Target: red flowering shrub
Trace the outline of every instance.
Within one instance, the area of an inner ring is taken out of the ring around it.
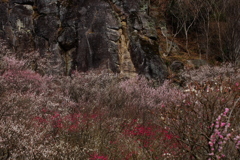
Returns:
[[[108,157],[104,156],[101,156],[97,154],[93,154],[92,156],[91,154],[90,160],[108,160]]]

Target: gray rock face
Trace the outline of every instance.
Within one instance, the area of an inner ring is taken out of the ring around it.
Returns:
[[[2,25],[3,31],[6,35],[6,37],[9,41],[10,45],[11,45],[15,52],[26,51],[28,47],[29,49],[34,47],[32,32],[33,30],[33,21],[32,17],[33,13],[33,8],[31,5],[23,4],[14,4],[9,12],[7,12],[7,15],[2,15],[7,17],[7,21],[6,21],[5,25]],[[3,6],[7,6],[6,4]]]
[[[57,62],[59,67],[64,67],[64,69],[59,68],[59,74],[63,69],[69,75],[72,69],[76,69],[80,71],[85,71],[97,68],[104,69],[108,69],[127,76],[132,76],[138,74],[143,74],[149,77],[158,78],[162,80],[167,76],[167,70],[159,55],[159,45],[158,38],[154,21],[147,13],[148,8],[147,1],[139,0],[130,1],[128,0],[70,0],[66,1],[60,0],[10,0],[10,1],[0,1],[0,36],[7,40],[12,48],[17,52],[25,52],[31,50],[37,50],[40,54],[40,59],[46,56],[52,60],[54,65],[49,67],[53,69]]]
[[[8,12],[8,5],[5,3],[1,3],[0,1],[0,36],[3,37],[4,35],[4,30],[5,30],[4,26],[6,26],[8,21],[8,15],[9,17]]]
[[[178,61],[176,61],[172,62],[172,64],[170,65],[170,69],[174,72],[177,73],[184,69],[184,64],[182,62]]]

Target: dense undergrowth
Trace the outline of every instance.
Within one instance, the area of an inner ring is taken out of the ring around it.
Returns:
[[[158,86],[152,82],[140,77],[128,79],[119,79],[117,75],[107,74],[95,74],[91,72],[84,74],[74,72],[71,77],[59,76],[43,76],[26,68],[24,61],[17,60],[13,57],[5,56],[1,60],[0,96],[0,159],[78,159],[101,160],[117,160],[196,159],[237,159],[240,155],[240,116],[240,99],[239,70],[231,66],[215,67],[206,67],[182,73],[186,80],[185,87],[178,87],[168,81]]]

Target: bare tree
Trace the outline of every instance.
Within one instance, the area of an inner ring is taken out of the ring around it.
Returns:
[[[201,11],[202,18],[201,25],[203,26],[205,35],[206,37],[206,52],[208,55],[210,44],[211,38],[214,46],[213,46],[216,50],[214,54],[216,56],[220,57],[224,61],[229,61],[236,62],[239,60],[240,42],[240,22],[239,24],[240,18],[240,4],[238,0],[206,0],[208,1],[204,1],[205,5],[205,9],[204,13],[202,12]],[[209,24],[211,23],[215,24],[210,28]],[[218,54],[220,52],[221,56]],[[218,37],[216,38],[213,37]]]
[[[239,63],[240,59],[240,2],[237,0],[229,0],[226,7],[226,14],[227,18],[226,22],[227,24],[225,32],[224,38],[226,42],[226,46],[227,50],[225,54],[225,57],[231,61],[234,62]]]
[[[168,12],[168,16],[172,18],[171,20],[173,24],[175,29],[175,33],[174,34],[175,36],[183,31],[185,36],[186,43],[185,46],[188,53],[189,53],[189,32],[194,25],[198,18],[199,18],[201,9],[203,4],[201,1],[197,0],[171,0],[171,1],[169,4]]]

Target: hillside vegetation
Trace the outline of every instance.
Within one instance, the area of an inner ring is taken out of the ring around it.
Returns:
[[[27,68],[26,61],[17,59],[11,56],[3,56],[1,60],[0,93],[0,159],[81,159],[100,160],[166,159],[237,159],[240,155],[240,130],[239,126],[240,98],[239,70],[230,65],[215,67],[206,66],[195,70],[186,71],[181,75],[186,78],[185,87],[180,88],[170,81],[166,81],[160,85],[155,81],[149,81],[142,77],[138,77],[127,79],[122,79],[115,74],[104,73],[98,74],[93,72],[83,73],[73,72],[72,77],[60,76],[43,76]]]

